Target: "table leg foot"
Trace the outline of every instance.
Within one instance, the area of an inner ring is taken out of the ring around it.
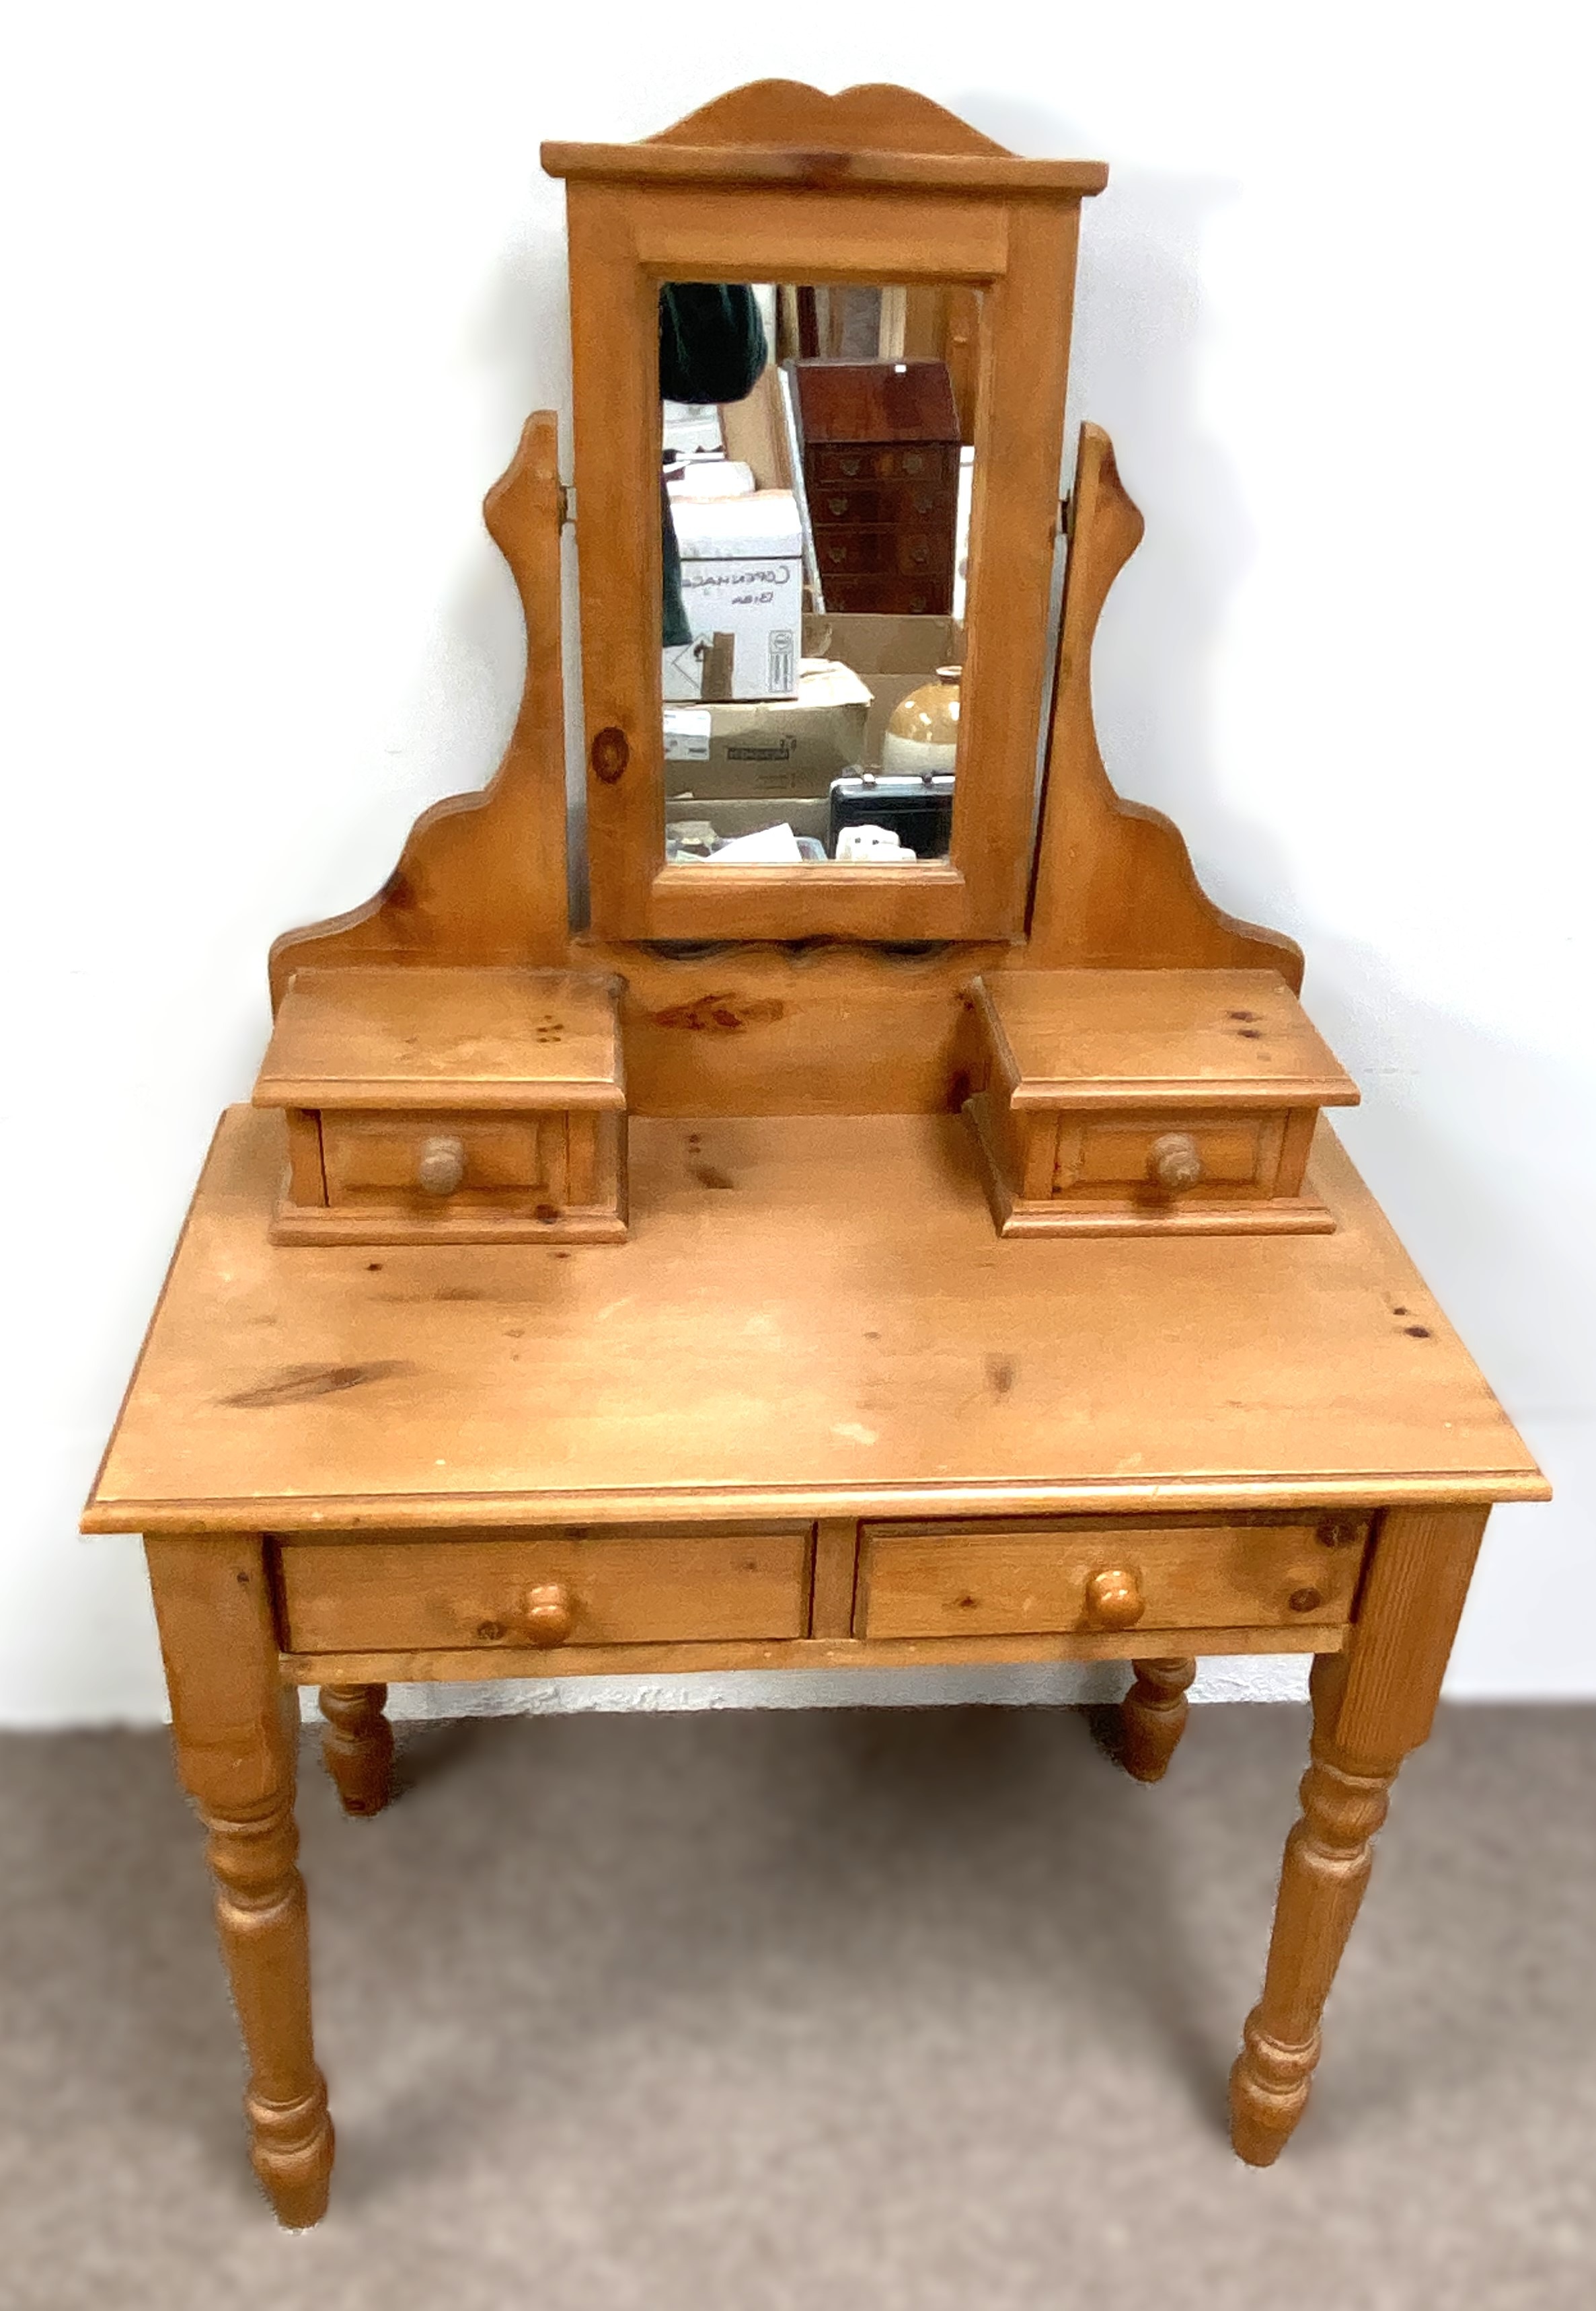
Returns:
[[[311,2045],[307,1904],[298,1862],[292,1783],[255,1814],[224,1814],[199,1804],[209,1832],[207,1857],[214,1879],[219,1937],[252,2071],[243,2103],[250,2132],[250,2161],[281,2223],[301,2228],[317,2221],[327,2207],[335,2147],[325,2083],[315,2062]]]
[[[1189,1712],[1186,1691],[1195,1678],[1197,1663],[1193,1658],[1132,1661],[1135,1681],[1121,1705],[1121,1755],[1127,1772],[1140,1782],[1150,1783],[1163,1779],[1185,1728]]]
[[[274,2104],[252,2094],[246,2097],[245,2107],[251,2129],[250,2162],[282,2227],[304,2229],[318,2222],[327,2208],[335,2150],[334,2131],[327,2111],[325,2086],[321,2082],[296,2105]]]
[[[1303,2115],[1321,2050],[1320,2019],[1371,1873],[1373,1840],[1387,1815],[1390,1788],[1400,1759],[1354,1759],[1339,1747],[1335,1729],[1338,1704],[1347,1679],[1344,1658],[1322,1655],[1314,1664],[1313,1686],[1316,1718],[1309,1767],[1301,1784],[1302,1816],[1287,1836],[1263,1994],[1245,2024],[1243,2050],[1231,2073],[1232,2142],[1241,2158],[1256,2167],[1272,2164]]]
[[[307,1906],[293,1810],[299,1733],[297,1695],[282,1685],[263,1546],[257,1536],[209,1535],[148,1540],[147,1549],[170,1695],[179,1775],[205,1826],[217,1927],[249,2069],[245,2101],[253,2167],[283,2224],[307,2227],[325,2211],[335,2150],[325,2086],[312,2045]]]
[[[1386,1816],[1391,1783],[1403,1758],[1428,1738],[1448,1657],[1486,1521],[1483,1509],[1420,1507],[1386,1510],[1378,1521],[1365,1570],[1358,1614],[1343,1652],[1316,1658],[1310,1680],[1314,1719],[1310,1766],[1301,1785],[1302,1814],[1287,1838],[1262,1997],[1248,2019],[1231,2082],[1232,2140],[1239,2157],[1256,2167],[1272,2163],[1304,2113],[1319,2054],[1321,2017],[1371,1872],[1373,1841]]]
[[[383,1684],[324,1685],[319,1693],[319,1708],[327,1722],[320,1744],[324,1764],[336,1788],[344,1812],[353,1817],[367,1818],[384,1810],[391,1797],[394,1737],[385,1709],[388,1688]]]
[[[1312,2074],[1321,2052],[1319,2032],[1304,2046],[1286,2046],[1265,2036],[1256,2027],[1256,2016],[1250,2018],[1244,2032],[1243,2050],[1232,2070],[1229,2085],[1231,2140],[1237,2155],[1248,2165],[1261,2167],[1274,2164],[1306,2107]]]

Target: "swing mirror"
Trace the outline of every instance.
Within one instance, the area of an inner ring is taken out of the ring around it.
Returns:
[[[1060,527],[1060,466],[1078,201],[1103,176],[1094,164],[1018,162],[935,107],[899,91],[791,92],[819,109],[840,152],[800,152],[746,131],[804,109],[762,107],[759,88],[740,92],[642,145],[545,147],[545,167],[567,179],[591,920],[600,937],[660,941],[841,937],[894,943],[1016,937],[1024,928]]]

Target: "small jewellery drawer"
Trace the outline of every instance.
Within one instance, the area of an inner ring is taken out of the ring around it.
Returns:
[[[1272,1191],[1278,1173],[1288,1118],[1285,1111],[1260,1113],[1120,1115],[1094,1119],[1060,1115],[1051,1142],[1051,1179],[1047,1191],[1057,1197],[1109,1187],[1156,1192],[1161,1184],[1160,1167],[1170,1168],[1168,1151],[1175,1141],[1190,1177],[1180,1184],[1216,1190]]]
[[[420,964],[300,970],[284,990],[254,1103],[284,1111],[288,1175],[271,1225],[275,1243],[615,1243],[625,1240],[626,1105],[615,981],[606,973]]]
[[[798,1638],[807,1632],[811,1527],[733,1533],[552,1532],[509,1537],[359,1541],[283,1539],[279,1547],[280,1589],[288,1650],[302,1653],[445,1650]]]
[[[324,1112],[321,1121],[322,1148],[328,1201],[335,1205],[376,1196],[385,1201],[405,1195],[501,1198],[508,1191],[522,1196],[563,1173],[563,1150],[553,1144],[564,1137],[564,1116],[359,1113]]]
[[[1000,1234],[1321,1233],[1333,1229],[1334,1218],[1306,1182],[1306,1167],[1322,1106],[1356,1103],[1357,1094],[1277,972],[1156,970],[1028,972],[1017,968],[972,982],[976,1062],[967,1106],[994,1215]]]
[[[1335,1517],[1298,1522],[1121,1524],[1103,1522],[866,1526],[862,1533],[854,1634],[868,1639],[969,1636],[1342,1625],[1349,1620],[1367,1532],[1365,1519]]]

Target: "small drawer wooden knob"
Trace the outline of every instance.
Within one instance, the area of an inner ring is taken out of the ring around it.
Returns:
[[[1086,1586],[1086,1609],[1089,1619],[1099,1627],[1119,1630],[1132,1627],[1142,1618],[1146,1607],[1138,1574],[1132,1569],[1114,1568],[1101,1570],[1091,1577]]]
[[[1150,1151],[1149,1166],[1153,1177],[1167,1192],[1177,1193],[1194,1188],[1202,1179],[1202,1163],[1195,1140],[1187,1133],[1166,1133],[1156,1139]]]
[[[423,1146],[417,1173],[419,1184],[427,1193],[441,1197],[454,1193],[461,1185],[465,1175],[466,1157],[464,1146],[458,1138],[440,1136],[428,1138]]]
[[[531,1644],[549,1650],[567,1643],[574,1626],[575,1609],[573,1598],[565,1584],[556,1583],[534,1587],[527,1594],[525,1616]]]

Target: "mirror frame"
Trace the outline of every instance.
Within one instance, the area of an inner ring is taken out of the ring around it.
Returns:
[[[831,937],[889,943],[1012,937],[1023,934],[1030,875],[1039,735],[1046,700],[1050,591],[1060,520],[1060,462],[1079,203],[1107,181],[1102,163],[1020,161],[928,100],[899,88],[865,86],[832,98],[796,83],[759,83],[732,92],[654,138],[632,145],[545,144],[542,165],[567,186],[591,929],[602,937],[679,942]],[[983,292],[974,484],[971,519],[958,776],[948,860],[899,867],[667,865],[661,702],[658,293],[666,280],[964,284]]]

